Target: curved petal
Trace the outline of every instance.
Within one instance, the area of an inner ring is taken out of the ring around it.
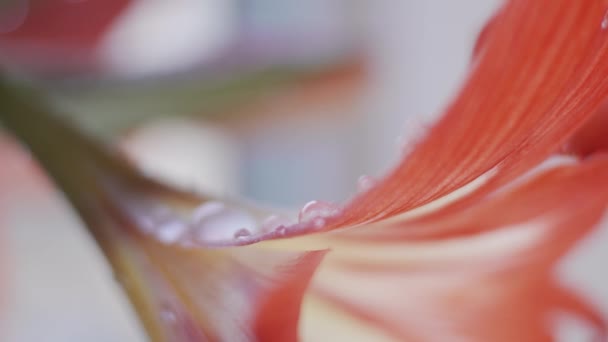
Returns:
[[[114,269],[137,309],[152,339],[163,341],[296,341],[301,300],[308,283],[322,257],[322,252],[303,253],[282,253],[243,249],[230,251],[215,250],[205,251],[185,250],[175,246],[161,245],[144,237],[111,237],[114,248]]]
[[[511,191],[498,194],[481,205],[447,215],[426,228],[453,233],[422,241],[411,241],[405,232],[407,227],[376,226],[375,232],[385,238],[371,240],[371,227],[355,227],[317,236],[330,250],[314,278],[306,300],[324,300],[341,309],[344,314],[356,317],[361,323],[389,333],[394,340],[423,341],[462,340],[485,341],[551,341],[551,316],[559,311],[566,310],[587,320],[602,333],[606,333],[607,321],[587,304],[557,284],[552,273],[556,261],[598,222],[608,205],[608,158],[596,158],[574,166],[567,166],[546,172]],[[312,314],[303,325],[304,330],[332,323],[316,320]],[[342,336],[331,336],[337,341]]]
[[[370,189],[347,204],[341,214],[324,219],[325,225],[320,229],[312,224],[300,224],[290,227],[285,231],[256,235],[237,241],[228,241],[222,245],[238,245],[379,221],[406,212],[426,206],[423,211],[428,212],[466,197],[469,202],[479,200],[542,161],[557,149],[588,118],[608,94],[608,33],[603,30],[601,24],[608,6],[599,0],[581,2],[544,0],[540,1],[511,0],[499,11],[482,35],[483,52],[463,89],[425,139],[387,176]]]
[[[396,238],[411,241],[437,241],[474,235],[496,229],[497,225],[514,225],[520,222],[534,221],[539,212],[543,212],[550,216],[554,212],[575,208],[582,195],[587,197],[588,193],[582,192],[581,188],[593,189],[597,185],[601,183],[596,176],[580,180],[581,174],[592,174],[598,171],[599,166],[594,165],[600,161],[595,161],[591,164],[573,163],[554,167],[543,171],[539,175],[533,176],[519,185],[513,185],[476,202],[463,201],[458,204],[416,219],[395,222],[387,221],[382,229],[374,229],[374,226],[359,228],[348,235],[355,240],[375,241],[390,241]]]
[[[263,250],[254,248],[193,250],[174,245],[161,244],[151,236],[143,235],[130,216],[126,215],[106,197],[105,203],[91,202],[85,217],[113,267],[116,277],[127,291],[151,338],[162,341],[296,341],[301,301],[309,282],[325,252],[298,252]],[[7,210],[9,201],[27,202],[52,189],[47,180],[24,150],[5,136],[0,136],[0,158],[4,167],[0,169],[0,224],[3,210]],[[4,287],[4,271],[0,275],[0,290]],[[0,258],[0,272],[4,270],[5,258]],[[91,193],[95,192],[95,188],[88,188]]]
[[[608,93],[608,33],[600,27],[607,7],[604,1],[575,2],[566,0],[553,1],[549,0],[535,1],[515,0],[508,2],[495,19],[491,30],[487,31],[483,53],[463,89],[442,118],[404,161],[374,188],[357,198],[345,208],[343,217],[333,223],[332,227],[355,224],[386,218],[435,200],[461,187],[495,167],[497,171],[491,184],[484,187],[487,192],[519,175],[548,156],[591,115]]]

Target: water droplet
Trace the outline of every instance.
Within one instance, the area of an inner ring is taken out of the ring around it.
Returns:
[[[404,150],[406,144],[406,140],[403,135],[400,135],[395,138],[395,147],[396,145],[399,150]]]
[[[605,14],[601,23],[601,28],[603,29],[607,29],[608,27],[608,10]]]
[[[326,222],[324,218],[318,217],[314,219],[313,219],[312,223],[315,228],[321,228],[325,226]]]
[[[247,237],[251,236],[251,232],[248,230],[244,228],[242,228],[240,229],[234,233],[234,238],[239,239],[247,238]]]
[[[275,231],[278,235],[282,236],[286,235],[287,231],[287,228],[284,226],[280,226],[278,227],[277,227]]]
[[[177,314],[173,311],[170,309],[162,309],[161,313],[160,311],[160,316],[161,320],[165,322],[170,324],[174,324],[177,320]]]
[[[205,218],[222,212],[226,207],[224,203],[220,202],[213,201],[209,201],[201,205],[194,210],[192,214],[192,220],[196,222],[201,220]]]
[[[158,240],[164,243],[169,244],[177,242],[188,230],[188,225],[184,222],[178,219],[175,219],[164,223],[158,226],[155,232],[155,235]]]
[[[125,202],[123,206],[129,214],[135,225],[143,232],[147,234],[154,234],[159,227],[175,220],[174,214],[166,207],[158,205],[145,204],[141,204],[130,202]]]
[[[285,227],[289,226],[293,224],[292,220],[289,219],[283,216],[277,215],[272,215],[268,217],[263,221],[263,222],[260,229],[262,233],[265,233],[274,231],[278,228],[282,226]]]
[[[152,218],[147,215],[143,214],[132,214],[132,219],[137,228],[145,233],[149,233],[153,232],[156,226],[156,223]]]
[[[299,223],[307,223],[319,218],[323,219],[338,215],[341,212],[340,207],[335,204],[327,202],[314,200],[307,203],[301,210],[299,214]]]
[[[251,229],[256,228],[256,222],[253,217],[246,212],[236,208],[229,207],[222,203],[218,202],[207,202],[195,210],[192,216],[192,222],[195,238],[201,241],[208,242],[213,242],[230,240],[234,238],[236,233],[241,230],[247,230],[251,235]]]
[[[360,192],[365,192],[369,190],[376,184],[376,180],[371,176],[367,175],[363,175],[361,176],[360,176],[357,182],[357,190]]]

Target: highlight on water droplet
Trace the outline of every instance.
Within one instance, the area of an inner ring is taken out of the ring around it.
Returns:
[[[363,175],[358,178],[357,183],[357,188],[358,192],[365,192],[369,190],[376,184],[376,179],[371,176],[367,175]]]
[[[286,235],[287,231],[287,228],[284,226],[280,226],[276,228],[275,232],[279,235],[281,236]]]
[[[325,226],[326,222],[326,221],[324,218],[318,217],[314,219],[313,218],[312,223],[315,228],[321,228]]]
[[[161,320],[167,323],[172,324],[176,322],[177,320],[177,315],[172,310],[168,309],[163,309],[160,314]]]
[[[249,234],[256,228],[256,221],[250,214],[243,210],[225,205],[224,203],[212,201],[204,203],[193,212],[191,221],[194,237],[197,241],[204,242],[214,242],[232,240],[238,232],[246,230]]]
[[[202,220],[207,217],[220,213],[225,209],[225,204],[221,202],[214,201],[206,202],[195,209],[192,214],[192,221],[196,222]]]
[[[607,29],[608,27],[608,11],[606,11],[604,15],[603,19],[601,23],[601,28],[603,29]]]
[[[319,218],[323,219],[328,218],[339,215],[341,211],[340,207],[337,205],[329,202],[313,200],[307,203],[301,210],[298,217],[300,223],[309,223]],[[324,221],[321,226],[325,224]],[[318,223],[321,221],[314,223],[314,224]]]
[[[189,227],[186,223],[178,219],[175,219],[168,221],[161,224],[157,227],[154,233],[155,237],[160,241],[164,243],[169,244],[174,243],[180,240],[184,234],[188,231]]]
[[[402,152],[405,150],[407,141],[403,135],[400,135],[395,138],[395,145],[400,152]]]
[[[146,234],[155,234],[160,227],[177,219],[168,207],[147,203],[142,204],[131,201],[124,201],[122,204],[122,208],[127,212],[137,229]]]
[[[295,223],[288,218],[280,215],[270,215],[263,221],[260,227],[260,233],[266,233],[274,231],[278,228],[282,226],[283,227],[287,227]]]
[[[241,228],[234,233],[234,238],[237,239],[242,239],[251,236],[251,232],[247,229],[243,228]]]

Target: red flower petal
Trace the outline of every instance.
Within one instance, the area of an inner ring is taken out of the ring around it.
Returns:
[[[567,211],[576,206],[583,196],[605,196],[601,192],[591,193],[596,187],[602,186],[601,181],[597,178],[603,176],[592,174],[604,172],[595,162],[590,165],[570,165],[551,169],[543,173],[541,177],[537,177],[517,187],[474,201],[464,201],[436,212],[431,215],[401,222],[389,223],[391,228],[376,229],[370,228],[360,229],[357,233],[359,238],[369,241],[389,241],[398,238],[410,241],[423,240],[432,241],[469,236],[482,233],[497,228],[497,222],[501,225],[510,225],[533,220],[539,212],[544,212],[550,216],[552,212]],[[577,179],[586,167],[585,175],[586,179]]]
[[[370,191],[356,199],[347,207],[343,218],[333,226],[349,225],[386,218],[430,202],[461,187],[499,164],[496,180],[486,191],[493,189],[521,174],[548,156],[591,115],[608,94],[608,32],[600,28],[607,7],[604,1],[543,0],[539,1],[514,0],[507,3],[487,33],[484,52],[464,87],[441,120],[430,132],[429,136],[386,178]]]
[[[580,156],[585,157],[598,152],[604,152],[608,151],[608,103],[604,103],[594,116],[583,125],[567,142],[562,149],[563,152]]]
[[[125,9],[132,0],[90,0],[79,2],[60,0],[16,0],[14,5],[3,4],[0,10],[5,12],[0,17],[0,25],[2,20],[13,20],[17,16],[23,16],[23,22],[17,23],[15,29],[5,33],[0,32],[0,50],[3,62],[31,63],[35,66],[72,67],[93,63],[95,59],[94,55],[96,46],[120,12]],[[69,65],[75,63],[79,65]]]
[[[430,234],[428,241],[408,241],[415,229],[378,223],[375,234],[394,237],[390,241],[361,239],[372,227],[359,227],[294,239],[316,242],[315,248],[332,247],[314,279],[310,296],[322,298],[395,337],[413,340],[452,340],[463,337],[484,341],[536,341],[549,339],[547,316],[557,308],[568,308],[598,323],[597,314],[555,286],[550,271],[556,260],[599,220],[608,202],[608,161],[595,158],[580,165],[549,172],[517,189],[490,197],[478,207],[466,206],[463,211],[448,210],[430,220],[420,222]],[[347,207],[336,226],[382,219],[432,201],[460,188],[499,164],[495,176],[482,190],[487,194],[540,162],[581,125],[608,94],[608,39],[600,27],[605,9],[601,1],[576,2],[563,0],[513,0],[501,12],[488,32],[479,62],[462,92],[430,134],[391,175]],[[175,246],[164,246],[127,228],[133,224],[105,202],[98,203],[102,214],[85,216],[120,274],[127,276],[125,284],[152,335],[170,340],[231,340],[261,338],[273,340],[294,339],[300,300],[306,284],[320,258],[320,251],[303,255],[262,249],[269,244],[222,250],[185,250]],[[285,318],[275,313],[283,302],[289,305]],[[270,328],[279,317],[286,328],[274,331]]]
[[[331,248],[313,281],[309,294],[327,300],[366,324],[388,332],[395,338],[416,341],[443,340],[506,341],[549,341],[551,336],[550,320],[557,311],[565,310],[587,320],[602,334],[606,334],[607,321],[590,306],[575,295],[559,286],[552,274],[552,268],[574,243],[592,229],[602,216],[608,203],[608,159],[602,158],[549,171],[511,191],[498,194],[481,205],[447,215],[426,227],[441,232],[454,232],[437,239],[415,242],[408,240],[406,227],[393,228],[376,225],[374,233],[384,235],[386,239],[371,241],[373,227],[356,227],[325,234],[326,246]],[[312,322],[310,327],[327,322]]]
[[[323,256],[324,252],[297,253],[249,249],[231,250],[187,250],[174,246],[168,246],[134,236],[126,236],[122,232],[114,236],[106,234],[113,228],[106,229],[102,241],[112,242],[114,253],[110,256],[114,269],[133,302],[152,339],[162,341],[290,341],[296,338],[301,301],[310,279]]]
[[[473,49],[472,56],[473,61],[478,57],[486,46],[487,40],[493,27],[497,17],[500,14],[496,13],[492,18],[490,18],[479,33]]]
[[[272,292],[266,300],[259,307],[254,328],[256,340],[261,341],[275,342],[294,341],[298,341],[298,327],[300,320],[301,306],[301,302],[306,290],[308,289],[309,283],[324,253],[317,253],[310,256],[310,262],[300,264],[297,273],[276,290]]]

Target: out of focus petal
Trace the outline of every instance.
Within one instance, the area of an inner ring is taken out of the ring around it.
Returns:
[[[7,23],[6,30],[0,30],[0,62],[24,65],[46,71],[50,69],[63,70],[86,69],[97,66],[96,47],[122,11],[130,4],[132,0],[78,1],[50,0],[15,0],[10,4],[2,4],[0,21],[0,25],[9,20],[13,23],[10,28]]]
[[[122,236],[113,240],[114,246],[120,246],[113,255],[118,279],[123,283],[142,319],[151,338],[166,341],[291,341],[296,339],[301,300],[308,283],[322,257],[322,251],[302,254],[282,252],[255,251],[244,248],[240,250],[186,250],[173,246],[160,245],[150,240]]]

